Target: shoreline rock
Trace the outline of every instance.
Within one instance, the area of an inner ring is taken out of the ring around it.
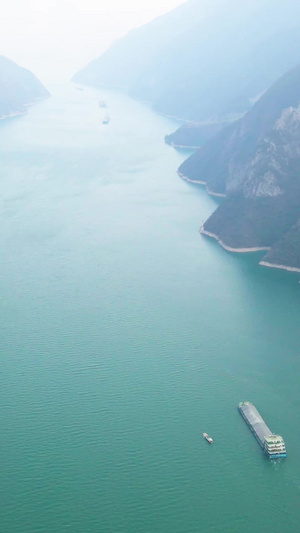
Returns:
[[[226,196],[226,194],[221,193],[217,193],[212,191],[208,188],[207,183],[204,181],[197,180],[193,180],[189,178],[183,174],[179,171],[177,171],[178,176],[185,181],[198,185],[200,185],[205,186],[207,193],[212,196],[225,198]]]
[[[220,239],[218,235],[212,233],[206,230],[202,226],[199,231],[199,233],[207,236],[216,240],[221,247],[227,251],[234,253],[252,253],[264,251],[268,251],[272,248],[268,247],[263,247],[241,248],[237,248],[231,247],[227,245]],[[288,266],[289,265],[281,265],[268,262],[263,260],[259,262],[259,265],[264,267],[273,268],[290,272],[300,273],[300,268]]]
[[[279,269],[291,272],[300,272],[300,268],[287,266],[288,265],[283,265],[273,264],[265,261],[261,261],[260,260],[259,265],[266,267]]]
[[[250,253],[257,252],[266,251],[270,250],[270,247],[262,247],[242,248],[237,248],[231,247],[227,245],[220,239],[218,235],[209,232],[202,227],[201,227],[199,231],[200,233],[210,237],[214,239],[226,250],[230,252],[237,253]]]

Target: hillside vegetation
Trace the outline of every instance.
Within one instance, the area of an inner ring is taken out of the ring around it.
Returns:
[[[204,225],[204,231],[214,234],[224,244],[232,248],[253,248],[260,247],[271,248],[262,261],[300,268],[300,77],[300,66],[297,66],[282,77],[270,88],[244,117],[223,130],[181,165],[178,172],[186,178],[196,182],[206,183],[210,193],[225,194],[226,198]]]

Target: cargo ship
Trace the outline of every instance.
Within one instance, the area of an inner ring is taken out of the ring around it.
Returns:
[[[262,448],[265,454],[271,459],[283,458],[287,456],[285,444],[282,436],[278,435],[272,433],[253,404],[249,402],[240,402],[238,408],[241,414]]]

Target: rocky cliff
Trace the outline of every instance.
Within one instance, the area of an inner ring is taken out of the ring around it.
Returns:
[[[235,250],[244,249],[264,249],[269,250],[261,263],[300,268],[300,84],[300,65],[287,73],[274,84],[253,107],[244,118],[228,126],[180,166],[179,174],[193,182],[206,183],[209,193],[226,195],[225,199],[215,212],[204,224],[202,231],[218,239],[224,246]]]
[[[39,99],[49,96],[49,93],[36,77],[30,71],[19,66],[12,61],[0,55],[0,118],[4,118],[11,115],[25,113],[26,111],[26,105],[30,104]]]

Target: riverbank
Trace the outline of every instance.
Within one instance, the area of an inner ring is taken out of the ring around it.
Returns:
[[[9,118],[13,118],[13,117],[26,115],[28,113],[27,109],[20,109],[19,111],[15,111],[5,115],[0,116],[0,120],[4,120]],[[48,96],[43,96],[35,98],[32,102],[29,102],[22,105],[26,108],[27,108],[32,106],[41,101],[46,99],[50,97],[50,96],[46,95]]]
[[[209,232],[202,227],[201,227],[199,231],[200,233],[210,237],[214,239],[226,250],[230,252],[239,253],[250,253],[257,252],[266,251],[270,250],[270,247],[247,247],[239,248],[231,247],[225,244],[219,237],[219,236],[213,233]]]
[[[299,272],[300,274],[300,268],[287,266],[288,265],[281,265],[270,263],[265,261],[261,261],[260,260],[259,265],[271,268],[274,268],[291,272]]]
[[[218,235],[208,231],[201,227],[199,231],[200,233],[216,240],[220,246],[221,246],[226,250],[230,252],[237,253],[249,253],[265,251],[269,251],[271,247],[247,247],[239,248],[231,247],[227,245],[220,239]],[[282,265],[270,263],[266,261],[260,261],[258,264],[265,267],[274,268],[291,272],[300,272],[300,268],[288,266],[289,265]]]
[[[195,180],[193,180],[187,177],[183,174],[181,172],[177,171],[178,176],[184,180],[185,181],[195,184],[205,186],[207,193],[212,196],[225,198],[226,196],[226,194],[221,193],[217,193],[210,190],[207,185],[205,181]]]
[[[234,253],[253,253],[258,252],[269,251],[272,247],[242,247],[240,248],[228,246],[218,235],[213,233],[206,230],[202,225],[199,231],[200,233],[216,240],[221,247],[227,251]],[[215,193],[209,190],[205,181],[193,180],[187,177],[183,174],[181,172],[177,171],[178,176],[184,180],[191,183],[204,186],[207,192],[212,196],[222,197],[226,197],[226,195],[221,193]],[[274,264],[267,261],[259,261],[259,265],[271,268],[274,268],[291,272],[300,272],[300,268],[288,266],[289,265]]]
[[[176,149],[194,150],[197,150],[201,147],[199,146],[181,145],[180,145],[173,143],[169,143],[165,141],[165,142],[167,145],[172,147]]]
[[[27,111],[25,110],[23,111],[15,112],[5,115],[0,116],[0,120],[4,120],[10,118],[12,118],[18,116],[26,115],[27,113]]]

